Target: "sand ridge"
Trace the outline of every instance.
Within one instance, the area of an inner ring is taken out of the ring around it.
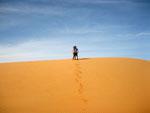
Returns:
[[[88,58],[90,59],[70,60],[57,60],[43,61],[27,62],[5,63],[0,63],[0,113],[150,113],[150,75],[150,62],[142,60],[125,58]]]

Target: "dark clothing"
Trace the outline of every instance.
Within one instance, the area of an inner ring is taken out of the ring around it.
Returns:
[[[76,56],[79,54],[76,52],[74,52],[73,55]]]
[[[73,48],[73,59],[78,60],[78,49],[75,45]]]

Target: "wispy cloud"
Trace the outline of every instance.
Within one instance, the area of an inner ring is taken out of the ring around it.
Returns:
[[[17,45],[6,45],[0,46],[0,62],[9,62],[16,61],[37,60],[48,59],[71,58],[71,49],[77,39],[71,39],[71,38],[67,40],[60,40],[60,38],[51,39],[46,38],[42,40],[32,40],[21,43]],[[141,46],[133,44],[132,43],[134,42],[128,43],[128,41],[124,41],[124,38],[122,39],[123,41],[117,41],[117,39],[113,39],[113,41],[109,40],[111,39],[107,37],[96,38],[98,37],[93,37],[91,41],[89,42],[85,40],[89,40],[85,38],[81,39],[80,38],[80,42],[76,44],[79,46],[79,50],[81,55],[86,56],[93,55],[97,53],[97,55],[99,54],[105,56],[111,55],[115,55],[124,54],[122,53],[123,51],[125,55],[127,51],[127,53],[141,48]],[[64,39],[62,36],[61,38]],[[102,42],[100,41],[103,40]]]
[[[0,7],[0,13],[12,13],[27,14],[40,14],[53,15],[62,16],[60,15],[64,14],[64,9],[60,8],[61,7],[47,6],[41,6],[33,4],[1,4]]]
[[[150,37],[150,32],[140,32],[136,33],[132,33],[120,34],[115,35],[120,38],[122,37],[125,41],[126,40],[132,40],[135,39],[133,40],[137,39],[141,39],[145,38],[150,39],[149,35]],[[123,37],[124,37],[125,38],[123,38]]]
[[[64,55],[61,53],[69,53],[69,51],[71,51],[67,44],[66,45],[64,40],[64,42],[56,39],[52,40],[53,39],[49,40],[33,40],[22,43],[17,45],[10,46],[4,45],[6,46],[0,46],[0,62],[7,61],[16,61],[20,60],[20,61],[36,59],[47,59],[51,58],[55,59],[60,58],[64,58],[68,55],[64,54]],[[63,49],[66,48],[68,49]],[[59,51],[62,50],[61,52]]]
[[[150,32],[139,32],[141,33],[137,33],[136,36],[146,36],[150,36]],[[149,37],[149,38],[150,38],[150,37]]]
[[[130,1],[126,0],[80,0],[80,2],[87,3],[91,3],[98,4],[96,3],[103,4],[111,4],[122,3],[126,3]]]
[[[121,4],[130,3],[134,4],[141,3],[145,4],[150,3],[150,1],[148,0],[69,0],[69,2],[76,2],[85,3],[98,4]],[[68,0],[63,0],[66,1]]]

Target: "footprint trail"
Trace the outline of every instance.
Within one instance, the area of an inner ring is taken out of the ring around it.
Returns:
[[[85,86],[83,74],[81,64],[80,66],[80,61],[75,61],[74,64],[74,70],[75,76],[75,80],[78,86],[77,89],[77,93],[79,97],[80,100],[84,105],[82,109],[82,112],[86,112],[87,110],[86,105],[87,107],[88,102],[87,98],[85,96]]]

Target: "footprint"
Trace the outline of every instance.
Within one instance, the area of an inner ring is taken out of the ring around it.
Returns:
[[[77,78],[82,79],[82,75],[81,77],[80,74],[76,74]]]
[[[75,80],[78,84],[80,81],[76,78],[75,79]]]
[[[81,74],[82,74],[82,71],[78,70],[77,72]]]
[[[79,89],[78,90],[79,94],[82,94],[83,92],[83,88],[84,90],[83,85],[82,83],[79,83]]]
[[[81,75],[82,71],[78,69],[77,69],[75,69],[75,73],[80,73]]]
[[[88,100],[84,98],[80,99],[85,103],[89,102],[88,101]]]

